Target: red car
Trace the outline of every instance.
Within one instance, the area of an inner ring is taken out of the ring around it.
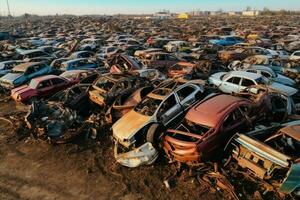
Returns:
[[[222,149],[233,135],[237,132],[246,130],[250,128],[250,124],[246,116],[246,112],[251,102],[245,99],[221,94],[222,95],[217,95],[200,102],[190,109],[182,123],[174,130],[168,130],[163,140],[164,146],[164,150],[171,161],[176,161],[189,164],[194,164],[214,158],[216,159],[218,150]]]
[[[71,81],[70,81],[62,77],[53,75],[46,75],[48,76],[44,76],[32,79],[28,85],[24,85],[14,89],[11,91],[11,95],[14,100],[18,102],[27,103],[29,103],[36,99],[41,98],[49,97],[58,92],[69,87],[74,84],[76,83]]]

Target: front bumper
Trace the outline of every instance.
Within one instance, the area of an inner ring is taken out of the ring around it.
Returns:
[[[137,148],[131,151],[124,153],[118,153],[118,142],[115,143],[114,151],[114,155],[117,162],[124,166],[132,168],[137,167],[141,165],[150,165],[153,163],[154,163],[158,156],[158,151],[154,148],[152,144],[148,142]]]

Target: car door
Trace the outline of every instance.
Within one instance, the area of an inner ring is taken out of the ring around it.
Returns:
[[[80,112],[82,111],[83,112],[86,110],[88,110],[89,104],[89,99],[87,94],[88,86],[89,85],[82,85],[80,86],[78,85],[69,90],[67,98],[66,105],[70,106],[73,109],[75,109]]]
[[[197,92],[201,92],[197,90],[197,88],[191,85],[187,85],[187,86],[180,88],[177,92],[176,90],[176,95],[178,96],[180,103],[184,111],[186,111],[195,103],[196,99]]]
[[[221,83],[220,87],[219,85],[220,90],[224,92],[225,93],[236,93],[240,91],[240,86],[241,78],[239,77],[231,76],[229,77]]]
[[[51,95],[51,89],[52,91],[53,87],[51,80],[43,80],[45,81],[41,81],[38,86],[37,89],[38,96],[41,98],[45,97],[49,97],[50,93]]]
[[[45,75],[46,73],[45,65],[43,64],[39,64],[34,66],[33,65],[34,71],[35,72],[33,72],[31,77],[29,78],[33,78],[38,76]]]
[[[226,114],[222,120],[220,121],[218,126],[215,131],[208,135],[204,139],[201,143],[199,149],[200,147],[202,154],[203,152],[204,159],[208,159],[213,158],[216,154],[218,152],[222,152],[222,150],[232,136],[236,133],[237,133],[244,123],[244,118],[239,108],[235,108]]]
[[[239,90],[239,92],[245,90],[245,89],[255,85],[257,84],[252,80],[247,78],[242,78],[241,84]]]
[[[26,79],[26,81],[28,81],[35,77],[36,71],[35,66],[30,66],[30,68],[29,66],[24,74]]]
[[[175,94],[171,94],[166,100],[164,100],[159,109],[158,112],[160,122],[166,127],[169,127],[174,120],[180,115],[183,113],[183,110],[176,95]]]
[[[124,81],[119,81],[114,87],[112,91],[113,91],[113,95],[115,98],[119,96],[120,95],[127,94],[131,92],[130,89],[132,88],[130,82],[126,80],[122,80]]]
[[[55,79],[51,79],[51,80],[53,87],[51,91],[51,94],[55,94],[56,93],[63,89],[65,89],[67,86],[67,82],[65,80],[58,78],[53,78]]]

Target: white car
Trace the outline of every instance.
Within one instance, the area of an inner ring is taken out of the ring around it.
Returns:
[[[267,79],[267,78],[260,74],[243,71],[233,71],[229,72],[221,72],[211,75],[208,80],[209,84],[213,85],[220,89],[222,92],[227,93],[239,93],[245,90],[245,89],[255,85],[264,85],[271,88],[279,91],[286,94],[295,93],[293,92],[298,91],[295,88],[291,87],[275,82],[273,82]]]
[[[290,57],[291,60],[300,60],[300,50],[298,51],[296,51],[293,53],[292,54]]]
[[[243,70],[243,71],[255,73],[260,74],[272,81],[273,81],[289,86],[293,86],[297,83],[295,81],[288,77],[275,72],[275,71],[268,67],[261,65],[252,65],[251,67]]]
[[[102,60],[103,60],[109,57],[114,54],[116,54],[119,50],[119,48],[114,46],[110,46],[108,47],[104,47],[100,49],[98,54],[97,55],[98,58]]]

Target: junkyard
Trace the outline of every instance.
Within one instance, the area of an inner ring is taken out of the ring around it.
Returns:
[[[204,199],[300,199],[300,12],[275,11],[263,10],[260,15],[249,16],[224,14],[171,14],[166,18],[166,11],[150,15],[79,16],[69,15],[41,16],[26,14],[19,17],[0,17],[0,199]]]

